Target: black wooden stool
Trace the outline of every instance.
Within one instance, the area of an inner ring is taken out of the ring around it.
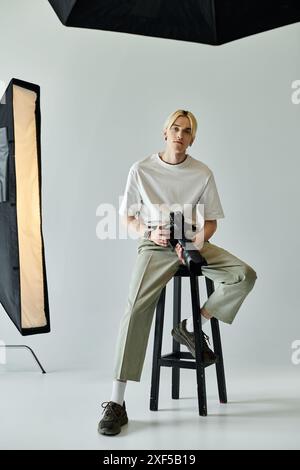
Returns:
[[[158,411],[158,406],[160,375],[160,370],[161,366],[172,367],[172,399],[179,399],[180,368],[196,369],[198,399],[199,415],[203,416],[207,416],[207,406],[205,376],[205,366],[202,361],[203,342],[201,318],[198,278],[202,273],[197,275],[193,274],[187,269],[185,265],[181,265],[173,277],[174,281],[173,312],[173,328],[181,322],[181,277],[190,277],[190,283],[195,340],[195,352],[196,358],[195,360],[190,352],[181,352],[179,343],[173,339],[172,353],[161,356],[165,305],[166,285],[162,290],[156,309],[156,313],[152,371],[150,405],[150,410],[154,411]],[[214,351],[218,358],[216,365],[216,369],[219,397],[220,403],[227,403],[227,397],[224,368],[219,323],[215,317],[210,319]],[[214,292],[214,282],[205,276],[207,295],[208,297]]]

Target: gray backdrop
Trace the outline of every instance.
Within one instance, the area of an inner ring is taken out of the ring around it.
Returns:
[[[291,342],[300,338],[298,261],[299,257],[299,136],[300,106],[292,102],[292,83],[300,77],[300,24],[293,25],[217,47],[110,32],[64,28],[46,0],[0,0],[0,33],[1,55],[0,79],[6,83],[13,77],[34,82],[41,86],[43,184],[43,223],[52,325],[52,333],[24,339],[27,344],[33,346],[48,370],[72,368],[97,368],[104,377],[111,376],[117,328],[124,310],[130,276],[136,254],[137,240],[99,240],[95,233],[100,217],[95,214],[100,204],[112,204],[118,209],[119,198],[123,192],[129,167],[136,161],[164,148],[162,125],[168,114],[180,107],[193,111],[198,120],[199,128],[196,140],[189,153],[209,166],[214,172],[225,215],[211,241],[232,252],[256,269],[258,276],[256,286],[243,305],[232,326],[222,325],[226,368],[238,372],[242,368],[264,367],[267,373],[271,367],[290,369],[299,374],[300,367],[291,363]],[[0,339],[8,343],[23,343],[23,340],[0,306]],[[191,313],[188,284],[184,284],[183,317]],[[166,321],[165,349],[171,344],[169,310]],[[147,352],[145,368],[150,369],[152,347]],[[169,285],[167,302],[170,306],[172,289]]]

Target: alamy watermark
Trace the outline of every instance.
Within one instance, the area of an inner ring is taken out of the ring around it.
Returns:
[[[294,350],[291,357],[291,360],[294,365],[299,365],[300,363],[300,340],[294,340],[292,343],[291,348]]]
[[[187,204],[181,205],[176,203],[172,204],[152,204],[150,208],[148,206],[135,203],[129,205],[125,199],[120,196],[119,201],[119,212],[112,203],[103,203],[98,206],[96,210],[96,216],[100,218],[96,227],[96,235],[98,239],[103,240],[108,239],[112,240],[119,239],[137,239],[141,237],[136,231],[126,224],[121,223],[123,216],[134,216],[136,220],[154,229],[158,226],[168,229],[171,229],[170,212],[181,213],[183,216],[185,224],[184,233],[179,223],[174,225],[174,239],[182,239],[184,235],[187,240],[194,240],[197,235],[197,242],[201,246],[204,240],[204,204]],[[186,242],[186,248],[190,250],[196,249],[192,242]]]
[[[291,86],[294,91],[292,92],[291,99],[292,103],[298,105],[300,104],[300,80],[294,80]]]
[[[6,345],[4,341],[0,340],[0,365],[6,364]]]
[[[0,80],[0,100],[2,104],[5,104],[5,102],[2,102],[5,100],[5,96],[3,96],[7,87],[5,82],[2,80]]]

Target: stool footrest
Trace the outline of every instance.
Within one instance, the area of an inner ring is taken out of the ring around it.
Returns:
[[[171,367],[177,367],[191,369],[196,369],[196,362],[194,358],[191,353],[178,351],[179,352],[175,352],[164,355],[159,359],[159,364],[160,366]],[[206,367],[213,364],[204,364],[204,367]],[[191,359],[188,361],[184,360],[186,359]]]

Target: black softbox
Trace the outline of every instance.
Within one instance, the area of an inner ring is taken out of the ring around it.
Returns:
[[[39,333],[50,332],[49,312],[41,213],[41,159],[40,136],[40,89],[37,85],[12,78],[0,102],[0,301],[7,313],[22,335],[29,335]]]
[[[64,25],[68,26],[106,30],[179,40],[218,45],[254,34],[300,21],[300,0],[295,0],[48,0]]]

